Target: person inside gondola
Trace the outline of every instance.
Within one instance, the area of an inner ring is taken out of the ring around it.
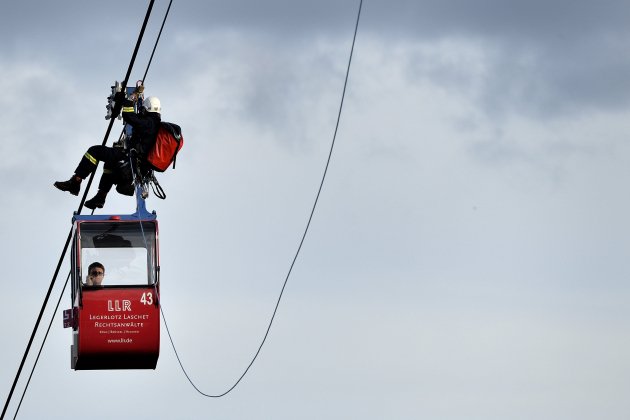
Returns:
[[[133,195],[133,186],[130,179],[120,180],[120,163],[128,160],[123,147],[111,147],[96,145],[89,148],[82,158],[73,175],[68,181],[55,181],[54,186],[62,191],[66,191],[78,196],[82,180],[88,177],[96,168],[99,161],[103,161],[105,165],[103,174],[99,183],[99,190],[93,198],[85,202],[85,206],[91,209],[103,207],[108,193],[114,183],[118,183],[117,190],[120,194]],[[122,116],[125,123],[133,126],[133,133],[129,145],[130,149],[143,162],[156,140],[161,120],[161,103],[157,97],[148,97],[143,100],[141,111],[138,115],[135,111],[133,106],[142,90],[131,95],[129,99],[125,98],[123,93],[116,98],[116,103],[122,103]],[[120,109],[115,111],[112,118],[116,117]]]
[[[85,286],[101,286],[104,278],[105,272],[105,267],[99,262],[95,262],[90,264],[88,268],[88,273],[86,281]]]

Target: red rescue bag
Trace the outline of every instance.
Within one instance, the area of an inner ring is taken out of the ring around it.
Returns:
[[[181,128],[176,124],[165,122],[161,122],[157,137],[154,145],[147,155],[147,161],[153,169],[160,172],[164,172],[172,162],[174,169],[177,153],[183,147],[184,139],[181,133]]]

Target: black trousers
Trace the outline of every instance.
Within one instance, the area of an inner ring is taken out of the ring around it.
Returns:
[[[109,147],[100,145],[96,145],[89,148],[82,158],[75,171],[76,175],[83,179],[87,178],[96,168],[99,161],[104,162],[104,168],[103,173],[99,182],[99,190],[109,192],[113,184],[117,184],[125,181],[121,169],[121,161],[125,159],[125,152],[120,148]]]

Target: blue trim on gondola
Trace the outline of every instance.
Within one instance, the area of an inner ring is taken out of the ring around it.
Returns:
[[[155,211],[151,212],[147,212],[145,200],[142,196],[142,188],[136,184],[136,190],[135,194],[137,203],[137,208],[135,213],[127,215],[128,214],[114,215],[91,215],[73,214],[72,223],[76,221],[109,221],[113,220],[128,221],[152,221],[157,219],[157,215]]]

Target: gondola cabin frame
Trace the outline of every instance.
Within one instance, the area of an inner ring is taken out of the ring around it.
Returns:
[[[132,215],[74,215],[73,220],[71,259],[71,289],[72,309],[64,311],[64,327],[73,327],[73,342],[71,346],[71,368],[77,370],[114,369],[155,369],[159,355],[160,337],[158,224],[155,212],[149,213],[142,207],[138,212]],[[104,264],[105,278],[100,286],[87,285],[88,266],[95,261]]]

